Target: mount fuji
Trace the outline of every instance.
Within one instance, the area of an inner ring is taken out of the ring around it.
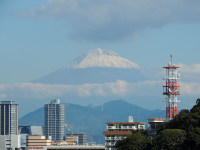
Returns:
[[[81,56],[74,60],[69,64],[65,67],[67,68],[76,69],[93,68],[91,67],[111,68],[132,69],[137,69],[141,68],[137,64],[126,59],[121,57],[111,50],[107,50],[98,48],[98,49],[88,51],[87,53]]]
[[[125,58],[121,57],[117,54],[111,50],[107,50],[98,48],[98,49],[91,50],[86,53],[83,55],[75,59],[64,67],[43,77],[36,80],[34,82],[40,83],[53,84],[78,84],[95,83],[99,83],[114,82],[117,80],[122,80],[132,82],[140,81],[145,79],[145,78],[142,74],[141,67],[137,64]]]

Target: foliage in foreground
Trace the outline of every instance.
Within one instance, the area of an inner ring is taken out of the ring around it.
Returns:
[[[148,149],[159,150],[164,149],[164,150],[168,149],[170,150],[177,149],[175,150],[180,149],[195,150],[200,149],[200,98],[198,99],[197,99],[196,103],[190,111],[188,110],[182,110],[175,118],[168,122],[164,124],[164,126],[159,130],[156,138],[152,140],[148,135],[148,131],[137,131],[133,132],[133,134],[122,140],[116,143],[115,148],[118,150],[144,150]]]
[[[143,130],[139,130],[137,131],[133,131],[133,134],[124,139],[119,141],[119,142],[116,143],[115,148],[118,150],[134,150],[143,149],[147,150],[151,148],[152,142],[151,138],[148,136],[148,132]]]

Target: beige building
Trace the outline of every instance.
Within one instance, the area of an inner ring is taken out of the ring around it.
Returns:
[[[78,143],[78,136],[74,135],[67,135],[66,137],[66,141],[68,145],[77,145]]]
[[[27,135],[27,150],[105,150],[105,146],[103,145],[76,145],[75,146],[74,141],[79,139],[76,138],[79,136],[70,136],[68,140],[69,141],[52,141],[49,139],[45,139],[45,136],[41,135]],[[68,142],[70,143],[67,143]]]
[[[66,137],[66,141],[55,141],[51,142],[51,145],[54,146],[62,146],[73,145],[77,145],[78,143],[78,136],[71,135],[67,135]]]
[[[39,147],[46,146],[50,146],[51,144],[51,139],[46,139],[45,136],[41,135],[27,135],[26,141],[27,140],[26,142],[28,149],[34,149],[31,147],[37,147],[35,146]]]
[[[129,116],[129,122],[107,122],[107,130],[109,131],[104,131],[103,133],[105,136],[105,150],[114,150],[114,148],[113,148],[116,142],[127,137],[129,135],[131,135],[133,130],[143,129],[144,131],[145,127],[145,122],[133,122],[133,120],[132,116]]]

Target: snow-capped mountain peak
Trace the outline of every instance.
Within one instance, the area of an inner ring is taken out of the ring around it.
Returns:
[[[75,69],[79,69],[95,67],[110,68],[114,68],[131,69],[140,69],[140,66],[137,64],[127,59],[121,57],[117,54],[111,50],[107,50],[98,48],[97,49],[91,50],[89,51],[85,54],[75,59],[64,68],[68,69],[67,68]]]

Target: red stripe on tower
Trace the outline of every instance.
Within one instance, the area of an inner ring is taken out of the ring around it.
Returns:
[[[171,59],[171,61],[169,62],[167,67],[163,67],[165,70],[166,68],[166,78],[165,76],[166,83],[164,87],[163,85],[163,95],[165,95],[166,107],[166,117],[167,119],[171,119],[175,117],[177,114],[177,103],[180,102],[177,98],[180,93],[180,87],[178,83],[178,82],[180,79],[180,73],[177,72],[177,69],[181,67],[175,66],[172,62],[172,55],[170,55]]]

